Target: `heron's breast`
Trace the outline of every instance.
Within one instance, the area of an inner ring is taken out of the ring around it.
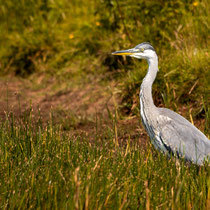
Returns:
[[[164,152],[168,152],[167,151],[162,141],[161,141],[159,133],[160,133],[159,129],[158,128],[158,120],[156,116],[149,107],[147,107],[140,94],[140,111],[142,122],[150,138],[152,143],[155,147],[155,148],[160,150]],[[162,120],[164,120],[163,118]],[[141,92],[140,93],[141,95]]]

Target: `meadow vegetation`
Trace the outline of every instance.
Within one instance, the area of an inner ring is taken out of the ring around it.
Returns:
[[[166,157],[153,149],[149,142],[144,149],[136,138],[125,137],[123,142],[118,141],[118,121],[127,117],[139,116],[139,104],[138,99],[139,87],[146,72],[147,63],[136,59],[111,56],[111,52],[132,47],[144,41],[149,41],[155,48],[159,57],[159,70],[157,78],[153,86],[153,97],[156,105],[170,108],[180,113],[196,125],[209,137],[210,112],[209,107],[210,76],[209,71],[210,62],[209,33],[209,16],[210,6],[208,0],[171,0],[167,1],[145,0],[136,1],[132,0],[104,0],[98,1],[70,0],[6,0],[0,0],[0,74],[2,78],[12,77],[31,81],[34,89],[40,89],[47,86],[53,77],[53,89],[76,87],[83,88],[87,85],[96,84],[105,87],[111,83],[115,83],[115,90],[121,99],[119,104],[112,113],[108,110],[110,120],[112,124],[99,129],[101,125],[96,125],[93,135],[95,140],[90,140],[85,134],[76,136],[72,129],[65,130],[66,123],[72,125],[81,121],[74,113],[68,122],[53,125],[53,116],[46,126],[42,124],[41,118],[33,119],[31,110],[28,115],[18,119],[11,113],[6,113],[4,121],[0,125],[0,208],[7,209],[43,208],[94,209],[143,209],[147,208],[174,209],[210,209],[210,172],[208,167],[198,167],[181,163],[177,164],[175,160]],[[41,83],[36,82],[41,77],[43,78]]]
[[[96,140],[91,142],[85,135],[81,136],[74,136],[70,134],[64,133],[61,127],[55,127],[49,122],[48,126],[44,128],[39,120],[32,124],[31,117],[22,119],[17,127],[17,123],[12,117],[1,124],[0,131],[0,160],[1,164],[0,173],[0,203],[2,209],[32,209],[36,208],[47,209],[123,209],[129,208],[134,209],[156,208],[161,209],[204,209],[209,207],[210,195],[210,172],[209,167],[199,167],[192,165],[187,165],[182,161],[176,164],[174,160],[169,158],[154,150],[149,143],[145,149],[137,143],[137,139],[127,139],[127,141],[120,144],[116,136],[116,129],[108,127],[99,133],[95,132]]]

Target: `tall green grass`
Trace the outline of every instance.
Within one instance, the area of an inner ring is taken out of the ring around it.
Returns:
[[[32,124],[32,118],[30,116],[18,121],[12,117],[8,117],[0,126],[0,208],[5,209],[52,209],[125,209],[129,208],[134,209],[156,208],[163,209],[208,209],[210,200],[210,172],[208,167],[199,167],[192,165],[185,165],[184,161],[178,164],[175,160],[170,159],[158,152],[154,151],[150,145],[144,150],[137,139],[130,140],[128,137],[122,145],[118,142],[116,131],[117,122],[110,128],[105,129],[103,133],[95,134],[97,136],[96,141],[92,142],[84,135],[78,136],[74,136],[70,133],[63,132],[62,126],[52,126],[51,123],[45,128],[38,122]]]

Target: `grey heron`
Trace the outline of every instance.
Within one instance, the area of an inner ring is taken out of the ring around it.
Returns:
[[[133,48],[125,50],[113,52],[112,55],[124,55],[134,57],[138,59],[146,59],[149,66],[145,77],[141,85],[140,92],[140,112],[143,124],[155,148],[167,154],[172,154],[179,157],[183,158],[187,161],[193,162],[198,165],[202,165],[204,161],[210,158],[210,142],[208,138],[199,130],[192,124],[182,116],[166,108],[159,108],[155,106],[153,101],[152,94],[152,85],[156,77],[158,69],[158,57],[155,50],[151,44],[146,42],[140,44]]]

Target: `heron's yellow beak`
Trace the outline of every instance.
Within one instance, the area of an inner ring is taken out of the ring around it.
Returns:
[[[131,55],[135,52],[132,52],[132,49],[128,49],[130,50],[125,50],[113,52],[112,55]]]

